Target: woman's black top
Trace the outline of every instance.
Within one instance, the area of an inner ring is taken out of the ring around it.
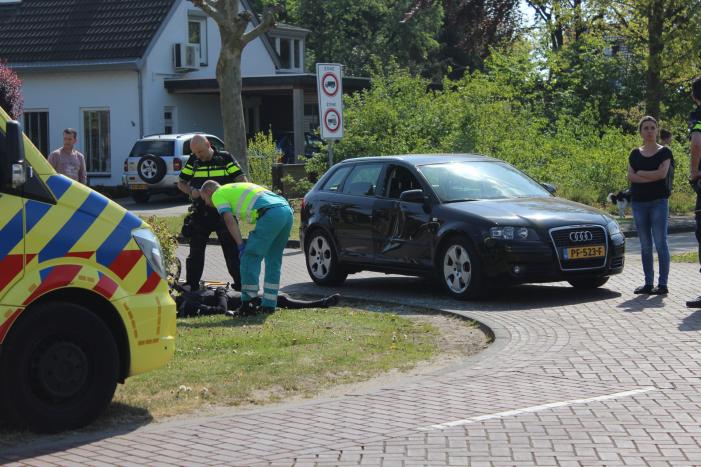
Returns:
[[[669,159],[673,162],[673,156],[671,150],[665,146],[660,149],[653,155],[649,157],[643,156],[639,148],[633,149],[630,154],[629,159],[629,163],[635,172],[640,170],[649,171],[657,170],[664,161]],[[653,182],[643,183],[631,183],[631,192],[633,201],[653,201],[659,199],[669,198],[671,194],[667,188],[665,179],[661,179]]]

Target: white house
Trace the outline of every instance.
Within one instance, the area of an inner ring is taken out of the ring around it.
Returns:
[[[25,130],[44,154],[61,146],[63,129],[71,127],[78,131],[78,149],[85,154],[91,185],[115,185],[120,184],[124,161],[136,139],[148,134],[200,131],[223,135],[215,70],[220,49],[220,38],[217,24],[187,0],[0,0],[0,58],[17,72],[23,84]],[[294,131],[297,155],[303,152],[304,132],[318,126],[315,75],[305,73],[304,52],[307,30],[280,24],[276,29],[252,42],[245,48],[242,60],[243,90],[247,133],[271,129],[277,133]],[[367,86],[367,79],[344,79],[344,88],[351,90]],[[247,0],[240,0],[242,9],[250,9]]]

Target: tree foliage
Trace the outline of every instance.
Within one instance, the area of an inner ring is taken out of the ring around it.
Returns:
[[[430,72],[432,58],[438,48],[436,37],[440,29],[443,16],[442,8],[438,5],[430,9],[417,21],[409,23],[400,22],[411,0],[358,0],[350,2],[346,0],[299,0],[299,24],[314,32],[307,38],[307,46],[310,52],[309,63],[318,62],[336,62],[344,64],[348,74],[359,75],[367,74],[369,65],[374,57],[380,57],[386,60],[392,57],[401,64],[416,73]]]
[[[0,106],[7,111],[11,118],[15,119],[19,119],[23,112],[23,98],[21,92],[21,80],[13,70],[4,63],[0,61]]]

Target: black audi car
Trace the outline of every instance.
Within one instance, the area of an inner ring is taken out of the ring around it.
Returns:
[[[320,285],[339,285],[350,274],[364,270],[437,278],[448,293],[457,298],[471,298],[479,295],[492,285],[568,281],[573,287],[594,288],[604,285],[611,275],[623,272],[625,240],[617,222],[605,213],[584,205],[555,197],[553,186],[538,183],[509,164],[496,159],[477,155],[440,154],[374,157],[347,160],[332,167],[305,197],[302,207],[300,235],[310,277]]]

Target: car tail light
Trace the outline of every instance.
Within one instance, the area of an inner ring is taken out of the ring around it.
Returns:
[[[182,168],[182,162],[181,160],[176,158],[176,159],[173,160],[173,170],[176,171],[180,171]]]
[[[125,159],[124,164],[124,172],[128,172],[128,159]]]

